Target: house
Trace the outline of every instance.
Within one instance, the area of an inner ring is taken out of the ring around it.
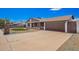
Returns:
[[[53,31],[62,31],[62,32],[76,33],[76,32],[79,32],[79,29],[77,30],[77,27],[79,28],[79,25],[78,25],[79,24],[79,22],[76,21],[74,21],[74,16],[71,15],[67,15],[67,16],[59,16],[59,17],[53,17],[53,18],[32,18],[27,21],[27,26],[28,28],[36,28],[41,30],[53,30]],[[78,25],[78,26],[77,26]]]
[[[11,23],[10,26],[11,28],[18,27],[24,27],[25,24],[20,22],[16,23]]]

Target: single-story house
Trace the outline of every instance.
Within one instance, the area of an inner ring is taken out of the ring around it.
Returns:
[[[24,27],[25,24],[24,24],[20,22],[16,23],[12,23],[10,24],[10,28],[19,27]]]
[[[28,25],[25,27],[32,28],[36,28],[42,30],[47,30],[60,31],[65,32],[74,33],[79,32],[79,22],[74,20],[74,16],[70,15],[66,15],[68,16],[62,16],[50,18],[31,18],[27,21],[26,25]]]

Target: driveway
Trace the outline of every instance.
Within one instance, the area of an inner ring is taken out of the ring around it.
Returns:
[[[60,32],[50,31],[44,31],[40,30],[42,31],[33,32],[23,33],[17,34],[5,35],[5,39],[6,39],[9,46],[10,46],[11,50],[16,51],[55,51],[66,41],[73,35],[69,33]]]

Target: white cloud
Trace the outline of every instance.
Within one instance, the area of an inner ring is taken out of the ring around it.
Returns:
[[[51,8],[50,10],[54,11],[58,11],[62,9],[63,8]]]

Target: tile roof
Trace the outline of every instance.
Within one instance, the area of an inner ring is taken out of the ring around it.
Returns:
[[[36,22],[40,21],[38,22],[42,22],[53,21],[61,21],[72,20],[73,18],[73,16],[72,15],[69,15],[65,16],[61,16],[50,18],[32,18],[32,20],[39,20]]]
[[[51,18],[49,18],[39,19],[37,20],[44,21],[62,21],[71,20],[72,19],[72,15],[67,15],[69,16],[62,16]]]

